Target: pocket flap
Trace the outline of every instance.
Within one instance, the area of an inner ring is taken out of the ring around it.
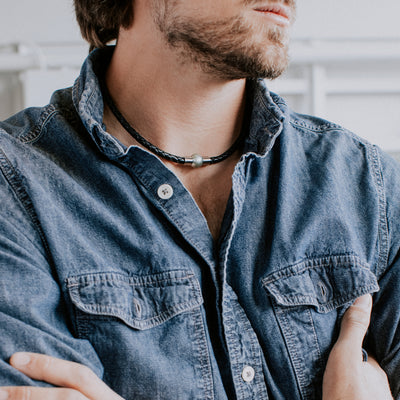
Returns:
[[[135,329],[144,330],[160,324],[179,314],[192,309],[201,305],[203,300],[198,282],[193,274],[184,270],[175,270],[162,273],[144,276],[131,276],[113,272],[97,273],[75,276],[67,279],[67,286],[72,303],[80,310],[87,314],[116,317]]]
[[[379,291],[379,286],[376,277],[356,256],[348,255],[333,256],[307,260],[280,270],[262,279],[262,285],[270,296],[281,306],[314,306],[318,312],[325,313],[343,305],[365,294]]]

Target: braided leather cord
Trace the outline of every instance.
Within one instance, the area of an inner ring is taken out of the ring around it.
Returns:
[[[109,92],[105,82],[102,82],[101,87],[104,100],[114,115],[122,126],[134,139],[148,150],[162,158],[175,163],[182,164],[189,164],[193,162],[193,158],[187,158],[171,154],[162,150],[151,143],[136,131],[123,116],[116,106]],[[204,158],[204,165],[216,164],[223,161],[232,155],[239,147],[243,138],[243,129],[242,132],[235,141],[230,148],[220,155],[208,158]]]

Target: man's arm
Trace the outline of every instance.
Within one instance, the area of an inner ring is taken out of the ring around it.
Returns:
[[[377,178],[377,183],[381,183],[384,199],[383,208],[386,225],[386,229],[380,232],[381,267],[376,272],[381,290],[374,295],[374,306],[372,311],[370,327],[365,344],[367,349],[371,352],[388,376],[393,395],[396,399],[400,399],[400,310],[399,306],[400,292],[400,163],[381,152],[379,162],[381,169],[381,176]]]
[[[0,329],[0,385],[41,385],[33,381],[10,366],[7,361],[14,352],[19,351],[37,352],[71,360],[87,365],[99,375],[103,373],[102,365],[89,341],[76,339],[71,330],[72,325],[68,315],[66,303],[63,296],[61,287],[63,283],[52,265],[51,255],[46,250],[43,238],[34,219],[34,210],[25,207],[20,199],[27,194],[21,192],[21,188],[12,186],[0,170]],[[50,205],[43,204],[44,209]]]
[[[362,362],[362,342],[368,327],[371,309],[371,297],[367,295],[359,299],[346,313],[343,320],[339,338],[330,355],[324,378],[323,395],[323,400],[392,400],[387,378],[385,374],[378,364],[372,360],[366,362]],[[17,353],[10,359],[10,364],[33,379],[45,381],[60,387],[59,389],[26,387],[6,387],[0,388],[0,399],[17,400],[28,398],[32,400],[60,400],[64,399],[75,400],[121,400],[122,398],[112,391],[94,374],[87,367],[74,363],[60,360],[47,356],[37,354]]]

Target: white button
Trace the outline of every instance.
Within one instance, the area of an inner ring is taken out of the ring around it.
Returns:
[[[250,366],[245,366],[243,369],[242,373],[242,377],[245,382],[249,382],[253,381],[253,380],[255,376],[255,370]]]
[[[168,184],[162,184],[158,189],[157,193],[160,198],[166,200],[170,199],[173,195],[173,188]]]

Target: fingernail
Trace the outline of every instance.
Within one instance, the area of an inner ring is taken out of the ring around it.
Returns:
[[[353,305],[364,309],[369,309],[371,306],[372,300],[372,296],[369,294],[365,295],[364,295],[356,299]]]
[[[12,358],[12,365],[16,367],[23,367],[29,364],[30,360],[31,360],[29,355],[26,353],[15,353]]]
[[[0,400],[7,400],[9,397],[8,392],[0,389]]]

